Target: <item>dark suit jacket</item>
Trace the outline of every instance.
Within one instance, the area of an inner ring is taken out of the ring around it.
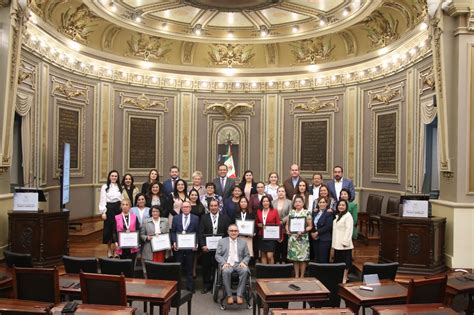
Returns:
[[[314,193],[313,188],[314,190],[314,185],[310,185],[308,189],[309,194],[312,195]]]
[[[331,212],[325,211],[321,216],[318,221],[317,225],[313,229],[313,233],[316,229],[318,232],[319,240],[324,241],[331,241],[332,239],[332,230],[334,218]],[[315,213],[313,210],[312,215],[312,221],[314,225],[314,219],[319,211]]]
[[[292,199],[296,192],[298,186],[301,181],[305,181],[307,184],[308,185],[307,181],[304,178],[300,176],[295,188],[293,185],[292,178],[292,177],[289,178],[285,180],[283,186],[284,184],[287,199],[293,200]]]
[[[257,194],[252,194],[249,201],[249,206],[251,210],[252,208],[253,213],[256,213],[257,211],[260,207],[260,201]],[[266,194],[267,198],[268,196],[271,202],[272,200],[272,196],[268,194]]]
[[[172,183],[171,178],[169,178],[163,182],[162,189],[162,194],[165,196],[169,196],[174,190]],[[177,181],[179,178],[178,176]]]
[[[257,193],[256,188],[256,182],[253,182],[252,185],[251,191],[250,193],[251,195]],[[244,191],[245,187],[245,183],[246,185],[245,181],[241,181],[238,186],[240,187],[243,193],[244,195],[245,193]]]
[[[159,205],[160,211],[160,217],[168,218],[169,214],[166,198],[164,196],[160,196],[160,207]],[[150,217],[151,215],[151,200],[147,195],[146,198],[146,206],[150,208]]]
[[[254,220],[255,222],[256,215],[255,217],[255,213],[251,213],[247,212],[245,219],[245,221],[249,221]],[[234,223],[235,221],[236,220],[242,220],[241,212],[236,210],[234,218]]]
[[[351,198],[350,201],[354,201],[355,197],[355,189],[352,180],[343,177],[342,180],[342,188],[345,188],[349,190],[351,194]],[[335,180],[333,179],[329,181],[326,184],[328,187],[329,192],[332,198],[338,201],[336,194],[335,187]]]
[[[206,245],[205,235],[213,234],[213,230],[212,223],[211,212],[202,216],[200,221],[199,232],[199,239],[200,237],[199,243],[201,247]],[[222,235],[225,237],[227,236],[227,230],[230,223],[230,219],[227,215],[223,214],[219,214],[218,218],[217,229],[217,234]]]
[[[218,177],[214,178],[213,183],[215,184],[216,188],[215,194],[220,195],[225,201],[225,199],[230,197],[232,188],[235,186],[235,180],[232,178],[228,178],[228,176],[226,180],[225,187],[223,188],[221,187],[221,183],[219,175]]]
[[[171,240],[173,243],[176,242],[177,238],[176,234],[181,234],[183,231],[183,215],[181,212],[180,214],[173,217],[171,231]],[[192,214],[188,214],[190,215],[190,223],[186,232],[189,233],[196,233],[196,244],[198,244],[199,230],[199,219],[196,215]]]

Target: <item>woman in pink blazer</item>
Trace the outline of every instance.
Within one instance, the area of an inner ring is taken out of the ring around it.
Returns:
[[[119,236],[120,232],[136,232],[140,231],[139,222],[135,214],[130,212],[131,207],[131,203],[129,199],[123,199],[121,203],[121,208],[122,212],[115,216],[115,239],[117,248],[116,252],[121,259],[131,259],[134,261],[139,250],[139,246],[130,248],[122,248],[120,243]]]

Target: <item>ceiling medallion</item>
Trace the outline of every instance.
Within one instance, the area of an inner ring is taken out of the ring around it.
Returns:
[[[241,0],[237,1],[229,0],[188,0],[183,2],[202,9],[211,9],[223,11],[232,12],[247,10],[258,10],[266,8],[282,2],[281,0]]]
[[[255,55],[252,48],[248,45],[242,44],[209,44],[210,51],[208,53],[211,66],[212,65],[226,65],[227,67],[240,66],[248,66],[250,61]]]

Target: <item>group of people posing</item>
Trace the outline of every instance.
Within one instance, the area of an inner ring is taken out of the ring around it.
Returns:
[[[184,266],[187,280],[186,289],[193,291],[197,257],[200,253],[202,264],[203,294],[211,289],[214,272],[217,265],[216,248],[210,245],[209,235],[227,237],[230,231],[239,230],[238,239],[246,243],[251,262],[259,259],[261,263],[294,262],[295,277],[303,277],[309,260],[328,264],[332,247],[334,251],[334,262],[344,262],[346,266],[346,275],[352,263],[353,238],[357,238],[357,206],[354,202],[355,190],[351,180],[343,177],[343,169],[339,165],[333,168],[333,178],[324,184],[322,174],[314,173],[311,184],[300,176],[299,166],[295,164],[290,166],[290,177],[281,184],[277,172],[270,173],[266,182],[255,181],[252,170],[247,170],[238,184],[231,178],[227,177],[228,169],[226,165],[218,166],[218,176],[204,185],[202,172],[197,171],[192,174],[191,185],[179,177],[179,167],[171,166],[168,179],[161,183],[157,169],[150,170],[148,180],[138,189],[131,174],[125,174],[121,182],[118,172],[114,170],[109,173],[107,183],[101,187],[99,207],[104,223],[103,242],[108,245],[108,257],[135,258],[139,252],[142,259],[162,262],[171,255]],[[121,248],[118,235],[122,232],[139,232],[140,243],[135,247]],[[161,234],[169,234],[170,249],[154,250],[152,240]],[[195,235],[194,247],[181,248],[179,242],[181,234]],[[244,261],[235,261],[239,266],[248,264],[248,258]]]

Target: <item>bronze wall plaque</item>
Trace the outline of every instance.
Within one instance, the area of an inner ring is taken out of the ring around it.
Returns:
[[[156,146],[157,132],[157,119],[151,119],[135,117],[130,117],[129,142],[129,168],[133,169],[136,168],[144,168],[148,169],[156,167],[156,156],[157,150]]]
[[[328,121],[324,120],[317,120],[319,121],[303,122],[301,124],[301,132],[300,155],[300,165],[302,170],[306,170],[326,172],[327,170],[327,164],[328,126]]]
[[[79,169],[79,119],[80,115],[79,111],[66,109],[60,107],[58,111],[58,165],[62,165],[63,155],[63,151],[64,143],[70,143],[70,169]]]
[[[377,123],[376,164],[376,174],[390,174],[397,175],[397,113],[386,113],[377,115]]]

